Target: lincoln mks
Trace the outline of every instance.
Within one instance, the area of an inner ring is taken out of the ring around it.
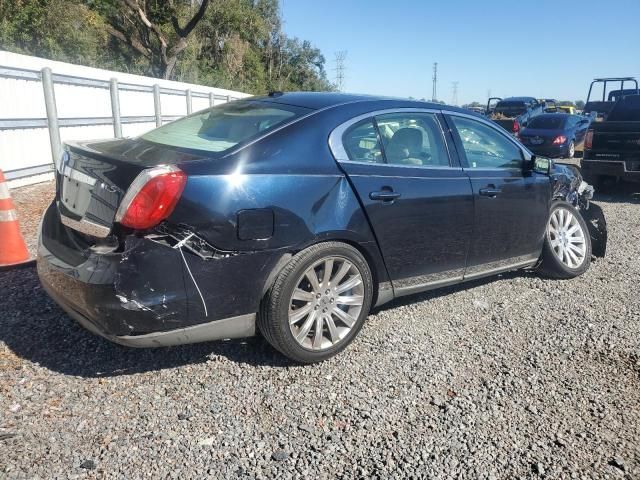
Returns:
[[[84,327],[112,341],[135,347],[162,346],[261,334],[274,347],[299,363],[322,361],[343,350],[360,331],[371,309],[400,296],[518,269],[535,270],[545,276],[565,280],[585,273],[594,255],[603,254],[606,232],[601,211],[590,200],[593,191],[576,170],[533,155],[500,127],[480,116],[458,108],[407,100],[327,93],[274,93],[213,107],[164,125],[137,138],[68,143],[56,168],[57,194],[42,220],[39,244],[38,272],[45,289],[54,300]]]

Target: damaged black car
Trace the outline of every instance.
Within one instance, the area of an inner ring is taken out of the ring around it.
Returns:
[[[309,363],[325,360],[347,347],[361,329],[371,308],[401,296],[519,269],[535,270],[544,276],[567,280],[585,273],[593,257],[605,255],[607,226],[601,210],[591,202],[593,190],[574,168],[536,157],[499,127],[480,116],[458,108],[407,100],[328,93],[276,93],[213,107],[172,122],[133,139],[68,143],[56,170],[57,192],[41,223],[37,269],[44,288],[55,301],[87,329],[114,342],[135,347],[165,346],[262,334],[277,350],[298,362]]]

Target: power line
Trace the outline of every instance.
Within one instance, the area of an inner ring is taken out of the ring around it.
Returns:
[[[338,91],[343,91],[344,87],[346,66],[345,64],[347,55],[347,51],[343,50],[335,53],[335,61],[336,65],[335,69],[336,75],[336,87]]]
[[[437,101],[437,69],[438,63],[434,61],[433,68],[433,78],[432,97],[432,101],[435,102]]]
[[[458,89],[459,81],[453,81],[452,84],[452,105],[456,106],[458,103]]]

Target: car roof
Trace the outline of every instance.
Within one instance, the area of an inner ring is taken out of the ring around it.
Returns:
[[[330,107],[353,103],[364,103],[385,102],[389,102],[389,108],[402,107],[441,109],[469,113],[469,110],[442,104],[402,98],[384,96],[372,95],[329,92],[274,92],[268,95],[256,97],[247,97],[246,100],[269,101],[267,102],[278,103],[302,107],[317,110]]]

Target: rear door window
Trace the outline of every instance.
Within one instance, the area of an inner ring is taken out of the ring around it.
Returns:
[[[267,102],[251,101],[238,101],[211,108],[185,117],[155,129],[141,136],[145,140],[169,146],[193,149],[211,152],[223,152],[230,149],[243,142],[249,141],[277,127],[285,124],[311,111],[306,108]]]
[[[426,167],[450,167],[449,159],[440,125],[435,114],[429,113],[404,112],[402,113],[393,113],[377,116],[376,121],[384,149],[384,153],[388,164]]]
[[[343,145],[350,161],[369,163],[384,163],[378,133],[372,119],[367,119],[354,125],[345,132],[342,139]]]

